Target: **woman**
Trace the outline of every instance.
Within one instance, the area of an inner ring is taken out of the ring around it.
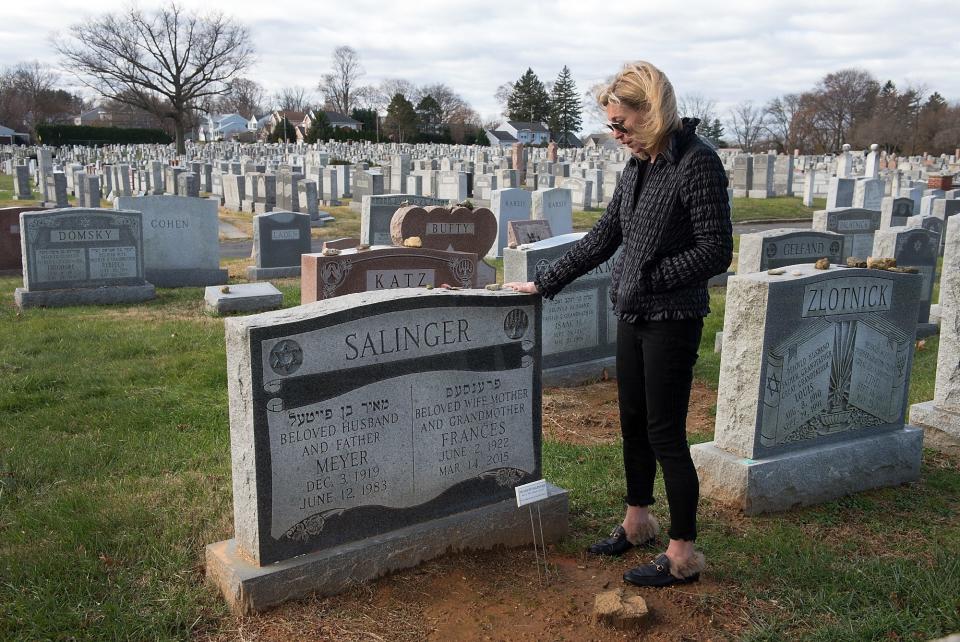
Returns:
[[[625,517],[608,538],[590,546],[589,553],[618,556],[634,547],[656,543],[659,527],[649,508],[654,503],[653,490],[657,461],[662,468],[670,513],[669,546],[655,560],[626,572],[624,580],[642,586],[661,586],[696,581],[704,565],[703,555],[694,549],[699,484],[686,439],[686,415],[704,317],[709,313],[708,278],[726,270],[732,259],[732,232],[725,171],[717,154],[694,134],[698,120],[678,117],[674,90],[664,73],[646,61],[630,62],[596,98],[606,111],[613,137],[633,153],[605,211],[592,230],[551,267],[538,274],[534,282],[504,284],[522,292],[539,292],[550,300],[569,283],[607,260],[622,247],[613,270],[610,293],[618,319],[617,376],[627,495]]]

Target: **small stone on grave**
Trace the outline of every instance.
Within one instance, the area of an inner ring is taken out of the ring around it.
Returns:
[[[858,268],[863,268],[867,267],[867,262],[859,257],[848,257],[845,264],[849,267]]]
[[[889,257],[868,257],[866,267],[870,269],[885,270],[892,267],[896,267],[896,259]]]
[[[830,263],[829,259],[824,257],[825,258],[818,259],[815,264],[815,268],[821,270],[826,270],[830,268]]]
[[[598,594],[595,598],[594,609],[594,619],[602,624],[621,630],[630,631],[638,629],[649,616],[649,611],[645,601],[640,595],[633,595],[624,598],[624,589],[616,589]]]
[[[423,244],[421,238],[416,236],[412,237],[406,238],[403,241],[403,247],[409,247],[420,248]]]

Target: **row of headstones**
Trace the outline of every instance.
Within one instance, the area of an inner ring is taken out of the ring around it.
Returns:
[[[607,296],[609,265],[573,284],[551,311],[534,297],[499,292],[403,290],[334,296],[323,305],[230,320],[227,325],[237,538],[208,548],[208,571],[256,611],[292,594],[281,590],[237,591],[234,581],[290,584],[290,565],[321,572],[297,573],[300,590],[339,590],[347,580],[365,579],[407,563],[392,552],[417,540],[417,562],[425,549],[445,551],[449,541],[438,534],[456,524],[465,543],[515,541],[526,516],[511,499],[515,486],[540,477],[540,385],[553,348],[580,349],[596,332],[607,347],[616,339]],[[726,322],[728,348],[722,358],[716,438],[693,449],[704,494],[733,502],[749,514],[813,503],[850,492],[917,478],[923,437],[903,422],[922,279],[917,275],[857,269],[814,270],[806,264],[777,275],[754,273],[730,278]],[[59,285],[82,265],[89,280],[143,291],[137,239],[144,215],[130,211],[69,210],[21,214],[26,255],[25,289],[35,292]],[[557,238],[506,251],[511,278],[528,279],[565,250],[566,239]],[[429,238],[426,226],[434,224],[452,240],[451,211],[430,222],[409,205],[401,209],[399,237]],[[565,516],[560,492],[548,520],[548,534],[562,534]],[[341,261],[317,272],[332,280],[361,266]],[[347,549],[372,561],[361,578]],[[950,223],[955,243],[960,242],[960,226]],[[376,545],[357,544],[375,534]],[[587,323],[595,310],[597,325]]]

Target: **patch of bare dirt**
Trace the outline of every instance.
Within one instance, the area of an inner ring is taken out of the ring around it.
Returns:
[[[734,639],[745,623],[740,615],[747,602],[730,589],[707,578],[695,584],[664,589],[641,589],[622,583],[622,572],[651,556],[648,552],[613,561],[549,554],[549,575],[539,579],[531,548],[456,554],[377,580],[343,595],[288,604],[260,616],[236,618],[229,630],[204,640],[362,640],[479,640],[488,641],[543,640],[588,641],[643,640],[665,641]],[[604,590],[622,586],[645,599],[651,614],[639,631],[628,633],[607,628],[592,621],[594,597]]]
[[[543,391],[543,434],[546,439],[578,445],[616,444],[620,437],[620,429],[616,380],[608,380],[573,388],[548,388]],[[714,427],[714,409],[718,393],[695,379],[688,410],[687,427],[688,434],[711,434]]]

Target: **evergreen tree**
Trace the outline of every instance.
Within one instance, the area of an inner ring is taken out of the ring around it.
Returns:
[[[426,95],[420,100],[415,109],[418,118],[420,131],[429,134],[438,134],[441,129],[443,114],[440,104],[430,95]]]
[[[701,123],[698,127],[698,133],[703,137],[711,142],[718,147],[726,146],[723,140],[724,128],[719,119],[714,119],[711,123],[707,122]]]
[[[274,143],[279,142],[297,142],[296,127],[285,117],[281,117],[280,121],[275,125],[268,138],[268,142]]]
[[[355,108],[350,112],[350,117],[362,123],[362,131],[375,132],[378,130],[377,121],[377,113],[375,109],[365,109]]]
[[[311,125],[305,135],[305,142],[311,144],[327,140],[332,136],[333,132],[332,128],[325,114],[322,110],[316,110]]]
[[[550,98],[548,124],[553,140],[563,139],[566,147],[566,139],[565,134],[578,132],[582,125],[582,107],[578,91],[571,75],[569,68],[565,64],[554,85]]]
[[[530,122],[541,122],[547,119],[550,112],[550,99],[543,84],[532,70],[530,67],[514,85],[513,90],[507,102],[508,119],[513,121]]]
[[[418,120],[416,111],[412,103],[401,94],[397,93],[393,96],[387,110],[387,116],[384,122],[384,127],[387,134],[393,141],[399,143],[411,141],[416,137]]]

